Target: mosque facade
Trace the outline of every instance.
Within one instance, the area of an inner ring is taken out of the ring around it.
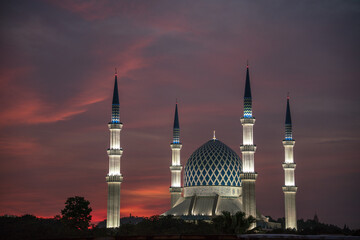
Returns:
[[[176,102],[173,130],[173,138],[170,145],[172,153],[170,168],[171,175],[170,196],[170,202],[171,208],[161,215],[171,215],[185,219],[192,220],[202,219],[206,220],[221,214],[226,211],[232,214],[241,211],[247,216],[253,216],[257,221],[251,227],[261,226],[268,228],[280,228],[280,223],[272,223],[257,210],[255,188],[258,174],[255,170],[255,153],[257,148],[254,144],[253,129],[255,122],[253,114],[249,68],[247,65],[244,96],[244,110],[243,115],[240,119],[243,129],[243,141],[240,147],[242,159],[229,147],[215,136],[198,148],[189,158],[184,167],[181,164],[180,157],[182,145],[180,138],[180,128],[178,106]],[[108,213],[107,228],[120,227],[120,186],[123,178],[120,172],[120,164],[122,152],[120,145],[120,132],[123,126],[120,121],[117,82],[117,75],[115,75],[115,84],[113,97],[111,121],[108,125],[110,130],[110,146],[108,150],[109,160],[109,172],[106,178],[108,185]],[[295,200],[297,188],[295,184],[295,165],[293,157],[293,149],[295,142],[292,136],[292,127],[289,100],[288,96],[287,103],[285,125],[285,137],[283,144],[285,151],[285,160],[282,165],[284,170],[285,182],[283,189],[285,200],[285,228],[297,228],[296,219],[296,205]]]

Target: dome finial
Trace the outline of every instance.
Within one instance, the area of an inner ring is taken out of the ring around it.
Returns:
[[[216,134],[215,136],[216,131],[214,129],[213,134],[213,140],[216,140]]]

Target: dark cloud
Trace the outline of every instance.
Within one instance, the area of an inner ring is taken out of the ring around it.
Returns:
[[[258,147],[255,159],[259,177],[257,181],[257,205],[262,214],[283,217],[282,169],[285,98],[290,91],[295,140],[296,179],[299,190],[297,197],[298,217],[311,219],[316,211],[322,221],[354,227],[359,225],[359,193],[357,185],[360,176],[358,154],[360,121],[359,102],[360,11],[360,4],[356,1],[222,1],[148,1],[140,3],[129,1],[18,1],[1,3],[0,40],[0,145],[0,214],[20,214],[31,213],[41,216],[52,216],[58,214],[68,196],[82,195],[89,199],[94,210],[94,221],[100,221],[106,217],[106,188],[105,177],[108,165],[106,150],[109,141],[107,125],[109,120],[114,68],[118,68],[119,76],[123,146],[122,171],[125,180],[122,186],[122,215],[154,215],[166,211],[169,205],[170,165],[170,143],[175,98],[179,99],[181,134],[183,144],[182,157],[183,165],[193,151],[211,137],[214,128],[220,139],[240,154],[239,148],[242,130],[239,119],[241,115],[246,60],[249,60],[256,121],[255,130],[255,143]]]

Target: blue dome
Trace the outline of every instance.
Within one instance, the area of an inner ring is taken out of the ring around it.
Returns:
[[[241,180],[240,179],[242,164],[240,157],[231,149],[219,140],[210,140],[200,147],[191,155],[186,164],[185,168],[184,185],[185,187],[194,186],[233,186],[240,187]]]

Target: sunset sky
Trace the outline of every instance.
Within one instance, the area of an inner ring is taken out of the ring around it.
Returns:
[[[298,218],[312,218],[316,212],[321,222],[360,228],[360,40],[360,1],[279,1],[200,1],[66,1],[0,1],[0,214],[22,215],[28,213],[44,217],[59,215],[67,198],[75,195],[83,196],[91,202],[93,221],[97,222],[106,218],[107,187],[105,179],[108,168],[109,133],[107,124],[110,120],[115,66],[118,70],[121,121],[124,125],[121,135],[121,144],[124,151],[121,164],[124,180],[121,186],[121,216],[149,216],[163,213],[170,208],[170,179],[171,141],[175,102],[178,98],[182,144],[181,161],[184,166],[192,152],[211,138],[215,128],[217,137],[241,156],[239,147],[242,141],[242,127],[239,120],[242,114],[246,61],[249,61],[253,103],[253,114],[256,119],[254,130],[256,146],[255,167],[259,175],[256,184],[257,209],[263,214],[276,218],[284,216],[283,171],[284,151],[283,147],[286,94],[290,92],[294,137],[296,141],[295,151]]]

